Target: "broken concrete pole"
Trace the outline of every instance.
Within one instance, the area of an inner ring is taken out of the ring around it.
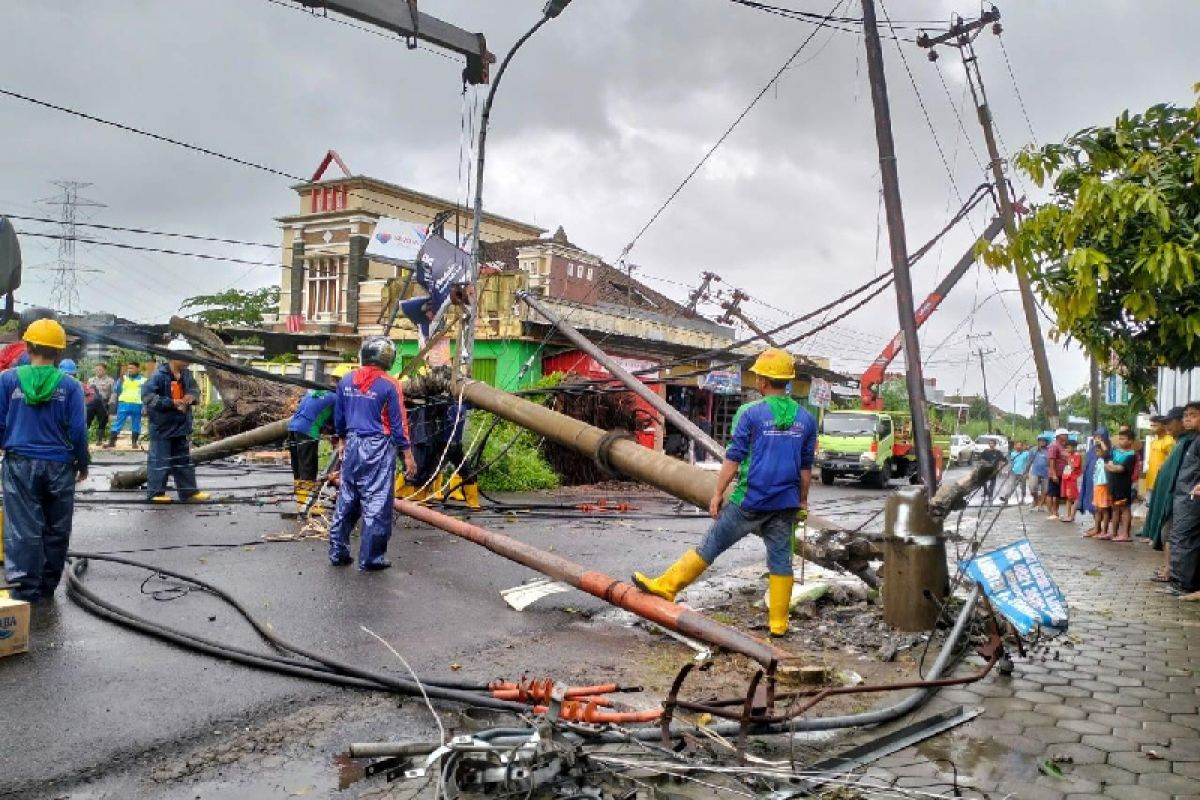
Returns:
[[[913,486],[899,490],[887,499],[885,508],[883,581],[882,592],[884,621],[894,629],[907,632],[930,630],[935,624],[949,590],[949,581],[942,521],[931,514],[927,496],[923,487]]]
[[[192,458],[195,463],[203,463],[221,459],[255,447],[259,447],[281,441],[287,437],[288,419],[284,419],[192,450]],[[145,484],[148,472],[144,466],[137,469],[115,473],[110,480],[110,489],[135,489]]]

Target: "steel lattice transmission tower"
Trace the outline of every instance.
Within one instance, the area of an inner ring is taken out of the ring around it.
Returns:
[[[55,276],[50,299],[52,307],[69,315],[81,312],[76,259],[76,224],[80,208],[103,208],[104,204],[81,197],[78,192],[94,184],[74,181],[51,181],[61,192],[58,196],[38,201],[42,203],[57,205],[59,209],[59,233],[57,262],[54,268]]]

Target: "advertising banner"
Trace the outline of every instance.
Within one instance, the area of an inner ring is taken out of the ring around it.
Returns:
[[[1067,601],[1046,571],[1027,539],[1022,539],[1010,545],[978,556],[965,564],[965,573],[979,585],[997,611],[1014,625],[1020,634],[1025,637],[1039,627],[1053,633],[1065,632],[1068,622]]]
[[[811,380],[808,401],[810,405],[822,408],[826,408],[830,405],[832,396],[832,387],[830,383],[824,379],[814,378]]]
[[[426,227],[416,223],[383,217],[379,219],[365,251],[368,257],[376,260],[406,265],[410,265],[416,261],[420,250],[426,239]]]

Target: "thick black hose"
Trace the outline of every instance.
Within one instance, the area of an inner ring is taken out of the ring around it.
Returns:
[[[283,640],[268,630],[239,602],[219,587],[197,578],[134,560],[115,556],[71,551],[69,556],[78,560],[68,572],[68,595],[85,609],[118,623],[183,647],[248,665],[324,680],[331,677],[348,677],[361,682],[348,684],[361,688],[382,688],[419,697],[423,685],[428,697],[518,713],[529,713],[526,705],[497,699],[481,691],[477,683],[445,679],[416,682],[370,671],[298,647]],[[191,583],[204,589],[232,606],[262,638],[280,650],[302,656],[322,665],[325,669],[302,665],[296,661],[263,654],[255,654],[165,626],[155,624],[127,611],[105,603],[84,587],[80,578],[89,560],[108,561],[151,571]]]

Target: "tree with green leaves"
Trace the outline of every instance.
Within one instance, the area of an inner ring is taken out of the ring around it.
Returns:
[[[987,264],[1025,271],[1038,294],[1057,315],[1057,328],[1050,336],[1073,338],[1104,365],[1113,353],[1138,403],[1151,398],[1158,366],[1186,369],[1200,365],[1200,293],[1196,286],[1200,255],[1200,105],[1186,107],[1158,104],[1139,114],[1122,113],[1111,126],[1085,128],[1060,143],[1024,150],[1015,159],[1016,166],[1040,187],[1049,185],[1053,196],[1024,219],[1012,241],[985,249],[983,255]]]
[[[181,313],[193,309],[198,309],[184,315],[208,325],[216,327],[237,326],[257,326],[262,324],[264,314],[276,312],[279,303],[280,289],[277,285],[254,290],[229,289],[215,294],[194,296],[184,300],[180,307]]]

